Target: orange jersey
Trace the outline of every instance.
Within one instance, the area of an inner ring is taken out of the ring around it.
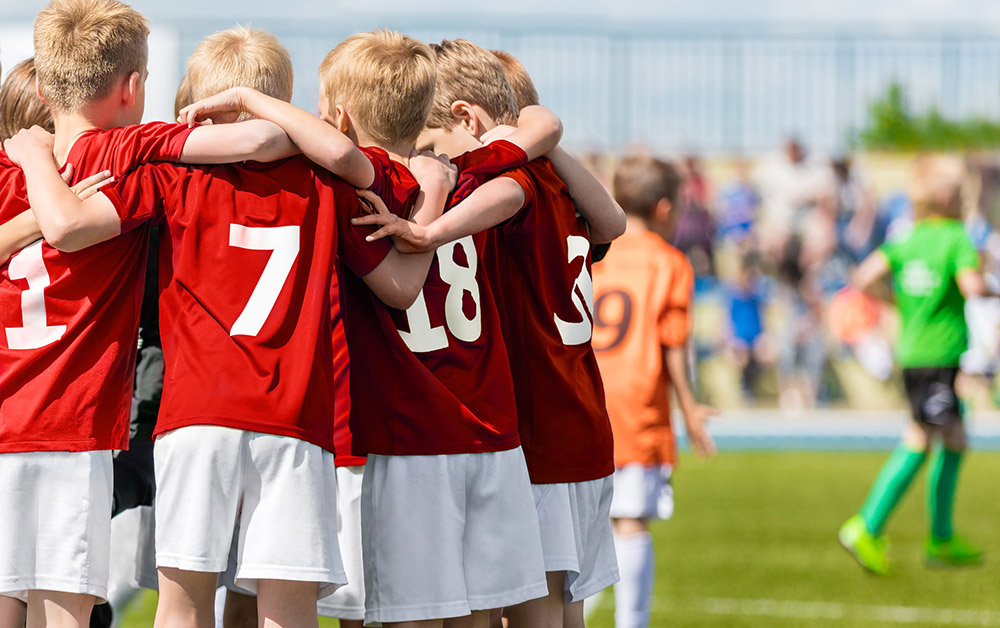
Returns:
[[[664,357],[664,348],[683,346],[690,332],[690,311],[694,280],[691,265],[682,253],[651,232],[626,233],[614,242],[603,262],[593,265],[594,299],[594,323],[593,344],[604,381],[607,404],[614,437],[614,457],[617,468],[634,462],[650,466],[675,463],[676,447],[670,421],[669,380]]]

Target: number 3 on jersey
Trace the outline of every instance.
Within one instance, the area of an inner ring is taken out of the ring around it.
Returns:
[[[7,328],[6,332],[8,348],[15,350],[25,350],[41,348],[59,340],[66,331],[66,325],[48,325],[44,296],[45,289],[50,285],[50,278],[44,265],[42,251],[42,241],[40,240],[21,251],[10,259],[8,266],[9,279],[23,279],[27,281],[28,287],[21,295],[22,326]]]
[[[449,342],[446,330],[460,341],[473,342],[479,339],[482,327],[481,312],[481,297],[476,277],[478,258],[472,236],[466,236],[437,248],[436,252],[440,277],[449,287],[445,301],[445,325],[432,327],[428,307],[422,289],[413,305],[405,312],[410,331],[397,330],[405,343],[412,353],[424,353],[446,348]],[[475,314],[468,319],[463,308],[465,293],[469,293],[475,305]],[[468,265],[458,264],[455,260],[455,253],[461,247]]]
[[[572,302],[582,319],[578,322],[568,322],[561,319],[557,314],[553,315],[554,321],[561,338],[564,344],[570,346],[585,344],[591,340],[593,325],[591,319],[591,313],[594,309],[593,302],[593,283],[586,264],[586,257],[590,249],[590,241],[585,237],[572,235],[567,237],[568,253],[568,263],[572,264],[577,258],[583,258],[584,262],[572,288],[571,295]]]

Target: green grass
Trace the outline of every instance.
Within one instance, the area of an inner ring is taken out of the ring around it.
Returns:
[[[654,525],[657,567],[652,626],[717,627],[766,626],[770,628],[817,626],[883,626],[1000,625],[1000,536],[1000,500],[995,484],[1000,475],[1000,454],[976,452],[969,456],[963,469],[957,505],[956,528],[969,539],[986,547],[987,563],[980,567],[957,570],[930,570],[920,560],[927,528],[922,475],[888,525],[895,573],[886,579],[868,576],[836,543],[836,529],[858,508],[886,453],[723,452],[717,459],[703,464],[685,456],[676,477],[676,513],[674,519]],[[960,613],[927,617],[919,613],[904,624],[889,621],[900,614],[872,608],[891,606],[989,611],[983,614]],[[124,618],[127,628],[150,626],[156,596],[149,594]],[[613,627],[613,597],[607,594],[598,600],[589,628]],[[830,603],[797,605],[788,602]]]

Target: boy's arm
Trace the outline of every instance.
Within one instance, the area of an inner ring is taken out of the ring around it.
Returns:
[[[561,121],[552,111],[539,105],[532,105],[522,109],[518,117],[517,128],[508,134],[503,134],[503,139],[520,147],[526,154],[529,161],[544,155],[556,148],[562,136],[563,128]],[[485,144],[489,141],[489,133],[482,138]]]
[[[246,161],[269,162],[289,157],[300,153],[300,151],[280,126],[266,120],[248,120],[243,122],[228,124],[204,125],[193,129],[186,139],[180,157],[181,163],[196,164],[213,164],[234,163]]]
[[[714,441],[705,429],[705,424],[710,417],[718,415],[720,411],[710,406],[699,404],[695,398],[689,379],[686,346],[664,347],[665,361],[670,380],[681,408],[689,441],[694,452],[700,457],[706,458],[714,456],[716,450]]]
[[[576,207],[590,225],[590,242],[598,244],[608,243],[624,233],[626,224],[626,218],[623,210],[598,180],[576,160],[559,146],[547,154],[557,173],[566,185]]]
[[[874,289],[880,280],[891,270],[888,258],[884,252],[880,250],[876,250],[861,263],[854,272],[851,277],[851,284],[858,290],[864,293],[877,297],[879,296]]]
[[[995,296],[993,292],[988,286],[981,271],[969,268],[959,272],[956,277],[956,282],[963,296],[967,298],[974,297],[980,297]]]
[[[396,246],[401,252],[412,253],[433,250],[445,243],[486,230],[508,219],[517,213],[525,203],[526,196],[520,184],[509,177],[497,177],[479,187],[468,197],[439,218],[426,226],[402,219],[387,212],[355,218],[351,221],[355,226],[372,225],[382,225],[380,229],[366,238],[370,241],[392,236]]]
[[[215,113],[244,112],[249,113],[262,121],[269,121],[279,126],[308,158],[358,188],[368,188],[373,184],[375,172],[371,163],[349,138],[331,125],[298,107],[248,88],[236,87],[189,105],[180,112],[179,121],[193,124]]]
[[[10,159],[21,166],[25,174],[29,202],[41,233],[50,245],[62,251],[75,251],[119,235],[121,231],[121,222],[116,210],[105,194],[96,194],[85,200],[80,199],[62,180],[52,153],[52,135],[36,126],[29,130],[22,131],[4,143],[4,147]]]

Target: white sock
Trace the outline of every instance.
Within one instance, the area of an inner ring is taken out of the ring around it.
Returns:
[[[636,534],[624,535],[614,534],[614,541],[620,573],[620,581],[614,585],[615,601],[616,606],[615,617],[616,628],[645,628],[649,625],[653,587],[654,569],[653,545],[649,532]]]

